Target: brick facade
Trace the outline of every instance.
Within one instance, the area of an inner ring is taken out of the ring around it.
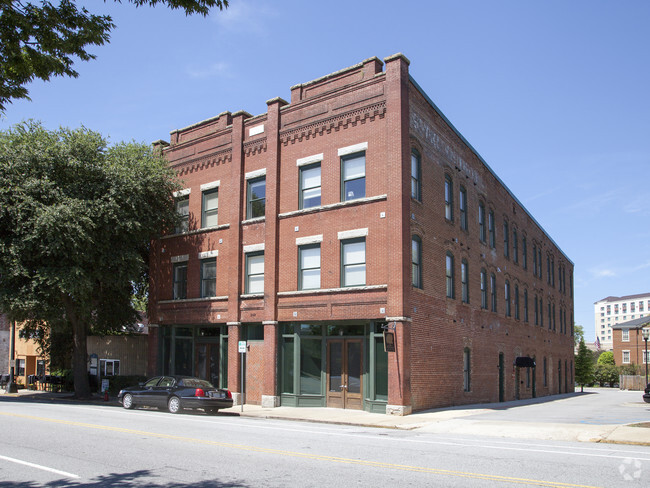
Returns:
[[[245,338],[248,323],[263,326],[263,340],[250,342],[246,370],[247,402],[285,401],[281,380],[286,368],[279,351],[294,345],[286,334],[289,324],[321,324],[327,332],[330,326],[360,324],[365,327],[363,369],[364,395],[374,378],[387,376],[387,397],[375,402],[396,413],[450,405],[494,401],[503,400],[564,392],[573,388],[573,264],[437,108],[409,74],[409,61],[399,54],[381,61],[377,57],[311,82],[291,87],[291,104],[276,98],[268,102],[268,113],[253,117],[245,112],[227,113],[171,133],[171,143],[157,143],[189,191],[189,232],[166,236],[153,244],[150,321],[158,331],[150,334],[150,373],[174,372],[161,339],[162,331],[187,326],[218,327],[227,341],[228,366],[227,385],[233,392],[241,391],[237,341]],[[349,235],[365,243],[365,280],[361,286],[343,287],[342,247]],[[299,245],[307,242],[320,244],[320,287],[315,290],[299,290]],[[365,156],[362,197],[346,200],[343,161],[351,151]],[[301,210],[301,167],[320,162],[320,205]],[[246,249],[264,253],[263,293],[246,293]],[[257,177],[265,177],[265,209],[263,218],[247,218],[247,183]],[[202,228],[202,185],[219,189],[218,226]],[[217,254],[216,296],[201,299],[201,256]],[[395,334],[396,351],[388,353],[386,363],[369,353],[381,324]],[[480,270],[496,278],[496,312],[481,309]],[[478,205],[494,216],[496,241],[494,248],[479,238]],[[180,261],[187,264],[187,297],[173,301],[173,266]],[[421,287],[412,286],[412,237],[421,241]],[[420,154],[419,195],[412,199],[411,151]],[[454,298],[447,297],[446,255],[454,257]],[[453,219],[445,218],[445,181],[453,196]],[[538,368],[514,367],[515,358],[535,358]],[[469,387],[464,387],[463,357],[466,349],[470,357]],[[540,298],[544,322],[535,326],[534,303]],[[463,301],[461,263],[466,267],[468,300]],[[467,225],[461,225],[459,202],[462,187]],[[510,283],[510,316],[506,316],[505,283]],[[323,359],[322,379],[329,378],[329,358]],[[323,332],[322,353],[334,338]],[[533,248],[543,267],[533,271]],[[524,289],[528,296],[528,321],[524,316]],[[509,254],[504,254],[506,222]],[[503,365],[499,387],[499,353]],[[517,318],[515,289],[520,297]],[[301,350],[297,361],[308,361]],[[525,238],[527,267],[523,267]]]

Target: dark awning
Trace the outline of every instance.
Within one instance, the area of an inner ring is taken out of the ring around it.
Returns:
[[[527,368],[529,367],[531,368],[536,366],[534,359],[533,359],[529,357],[516,357],[514,364],[517,367],[523,367]]]

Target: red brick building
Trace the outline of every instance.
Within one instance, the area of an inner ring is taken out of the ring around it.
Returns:
[[[646,344],[643,335],[643,328],[650,328],[650,316],[645,316],[612,326],[613,336],[613,348],[614,360],[616,365],[637,365],[643,368],[646,363],[650,364],[645,355]]]
[[[150,373],[197,374],[233,391],[238,402],[241,397],[239,341],[247,341],[245,372],[245,402],[265,405],[331,406],[401,414],[428,408],[547,395],[573,390],[573,264],[409,75],[409,61],[401,53],[382,60],[374,58],[291,89],[291,103],[278,98],[267,101],[268,112],[257,116],[228,112],[171,133],[171,142],[156,142],[186,186],[175,197],[184,221],[178,230],[154,243],[152,256]],[[385,352],[384,333],[395,345]]]

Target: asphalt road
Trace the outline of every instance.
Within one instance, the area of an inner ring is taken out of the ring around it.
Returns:
[[[650,487],[650,447],[538,441],[436,434],[419,431],[406,431],[247,418],[230,415],[207,416],[202,413],[173,414],[149,410],[130,411],[103,405],[80,405],[69,403],[39,403],[16,399],[0,402],[0,488],[62,487],[220,487],[421,486],[464,487],[539,486],[566,487]]]

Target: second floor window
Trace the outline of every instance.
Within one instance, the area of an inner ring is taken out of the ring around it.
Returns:
[[[174,300],[187,298],[187,265],[186,261],[181,263],[175,263],[173,266],[173,298]]]
[[[218,189],[214,189],[209,191],[204,191],[202,195],[202,228],[217,226],[218,224]]]
[[[179,217],[179,221],[175,230],[176,233],[183,233],[189,231],[189,196],[184,196],[176,199],[175,204],[176,212]]]
[[[491,298],[491,311],[496,313],[497,309],[497,297],[496,282],[496,278],[494,274],[490,275]]]
[[[303,209],[321,206],[321,163],[311,164],[300,168],[300,208]]]
[[[523,237],[522,240],[522,265],[524,269],[527,269],[527,242],[525,237]]]
[[[446,296],[449,298],[455,298],[454,283],[454,258],[452,254],[448,252],[446,255]]]
[[[315,289],[319,289],[321,285],[320,244],[315,244],[311,245],[299,246],[299,290]]]
[[[509,257],[509,225],[507,221],[504,221],[503,228],[504,237],[503,235],[504,242],[504,255],[505,257]]]
[[[511,315],[511,297],[510,295],[511,291],[510,286],[510,282],[506,279],[505,286],[505,309],[506,307],[505,314],[508,317],[512,316]]]
[[[481,302],[481,308],[486,310],[488,309],[487,278],[487,274],[485,270],[486,269],[482,269],[480,275]]]
[[[469,303],[469,294],[468,271],[468,264],[466,259],[462,259],[461,264],[461,275],[462,303]]]
[[[421,241],[417,235],[412,238],[412,286],[418,288],[422,288],[422,271],[421,262],[422,258]]]
[[[514,295],[515,315],[515,319],[519,320],[520,318],[519,290],[518,285],[515,285],[514,290]]]
[[[250,179],[247,183],[247,213],[246,218],[251,219],[265,216],[265,202],[266,186],[265,177]]]
[[[523,295],[524,305],[524,322],[528,323],[529,322],[528,303],[528,293],[527,289],[524,289]]]
[[[365,197],[366,193],[365,153],[363,152],[341,157],[342,171],[342,201],[352,200]]]
[[[358,286],[362,286],[366,284],[366,257],[365,238],[360,238],[341,241],[341,261],[342,265],[341,278],[341,287]]]
[[[518,237],[516,229],[513,229],[513,259],[515,263],[519,263],[519,252],[518,241]]]
[[[216,259],[212,258],[213,259],[205,259],[201,261],[201,297],[203,298],[216,296]]]

